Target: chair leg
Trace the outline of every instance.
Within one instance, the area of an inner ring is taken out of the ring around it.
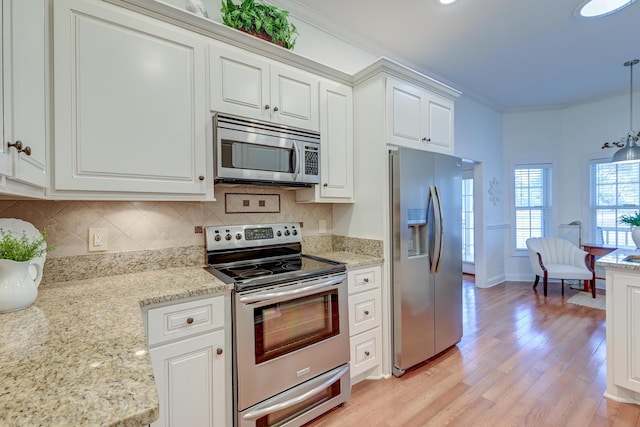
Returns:
[[[564,294],[564,279],[561,279],[562,293],[563,296]]]
[[[591,280],[590,282],[591,284],[592,298],[596,299],[596,282],[595,280]]]
[[[545,274],[543,278],[543,291],[544,297],[547,297],[548,279],[547,275]]]
[[[533,285],[533,289],[537,289],[536,288],[539,282],[540,277],[537,275],[536,274],[535,280]]]

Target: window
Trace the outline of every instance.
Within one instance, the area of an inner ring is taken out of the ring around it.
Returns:
[[[598,243],[619,247],[636,247],[631,238],[630,226],[619,223],[619,219],[622,215],[635,213],[640,207],[640,163],[611,163],[603,161],[593,161],[590,166],[590,212],[591,216],[590,227],[590,239]]]
[[[463,175],[462,184],[462,262],[474,263],[474,244],[473,199],[473,188],[474,182],[473,178],[465,178]],[[462,171],[464,176],[466,171]],[[471,176],[473,172],[471,169]]]
[[[515,232],[515,249],[520,250],[526,250],[526,239],[533,237],[543,237],[549,235],[551,212],[551,165],[547,164],[537,165],[516,165],[514,172]]]

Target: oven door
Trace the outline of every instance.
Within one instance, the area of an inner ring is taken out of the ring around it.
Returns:
[[[349,362],[350,354],[349,350],[346,277],[344,272],[255,290],[236,293],[234,305],[235,312],[234,335],[236,366],[234,373],[237,390],[237,410],[242,411],[264,400]]]

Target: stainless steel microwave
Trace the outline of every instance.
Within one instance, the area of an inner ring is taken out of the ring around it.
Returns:
[[[214,149],[215,183],[226,183],[293,186],[308,187],[319,183],[320,163],[320,133],[247,118],[218,113],[214,117]]]

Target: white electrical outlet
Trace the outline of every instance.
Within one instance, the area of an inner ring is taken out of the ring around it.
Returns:
[[[319,228],[318,233],[320,234],[324,234],[327,232],[326,227],[326,220],[319,220]]]
[[[90,228],[89,231],[89,251],[105,251],[109,248],[107,246],[108,240],[108,228]]]

